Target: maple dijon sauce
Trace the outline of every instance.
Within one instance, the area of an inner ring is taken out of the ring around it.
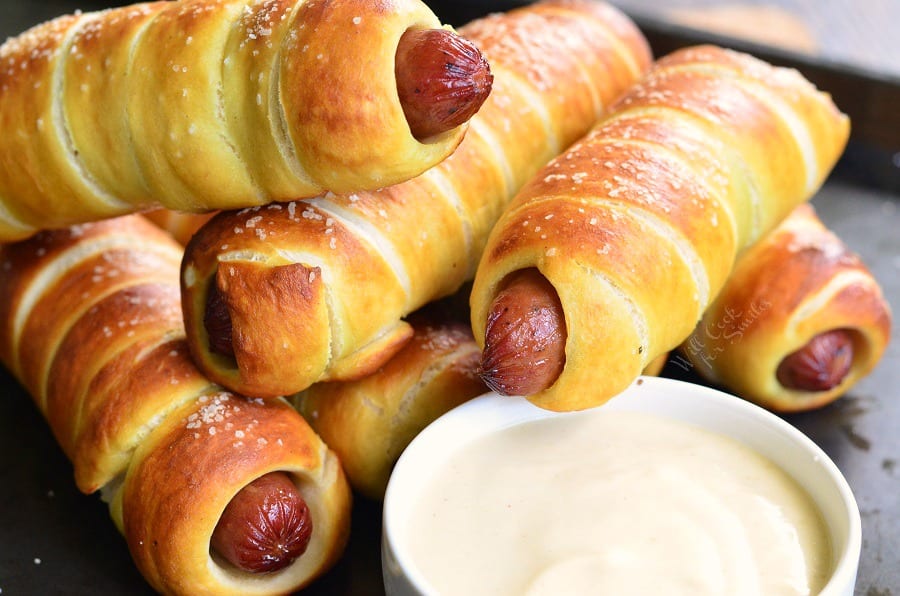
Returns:
[[[811,498],[793,479],[767,459],[733,439],[677,421],[643,413],[599,408],[571,415],[528,421],[477,439],[459,448],[425,483],[410,518],[410,554],[423,576],[438,594],[717,594],[742,595],[817,594],[832,572],[832,555],[826,525]]]

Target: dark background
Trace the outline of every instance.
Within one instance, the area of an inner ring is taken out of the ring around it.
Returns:
[[[771,61],[798,67],[806,76],[834,95],[837,105],[850,114],[854,125],[852,142],[835,173],[813,202],[823,220],[860,254],[881,283],[895,312],[894,337],[900,336],[900,130],[900,91],[896,39],[884,34],[899,21],[891,16],[900,2],[883,0],[859,3],[781,0],[809,24],[825,50],[816,54],[799,54],[709,34],[669,23],[644,0],[624,0],[620,4],[636,18],[659,56],[681,45],[707,40],[747,50]],[[135,569],[124,542],[110,521],[106,507],[96,495],[82,495],[75,490],[71,468],[24,389],[0,366],[0,594],[149,593],[149,589]],[[785,418],[813,438],[835,461],[848,480],[860,506],[863,525],[863,548],[856,594],[867,596],[900,595],[900,391],[900,348],[894,340],[878,368],[840,400],[816,412]],[[382,594],[379,553],[380,504],[357,498],[350,547],[336,568],[307,591],[314,594]],[[17,34],[29,26],[62,13],[112,6],[115,2],[0,0],[0,39]],[[457,26],[488,11],[505,9],[522,2],[429,1],[442,19]],[[691,373],[670,364],[663,375],[696,380]],[[683,0],[666,6],[690,4]],[[706,6],[711,0],[693,0]]]

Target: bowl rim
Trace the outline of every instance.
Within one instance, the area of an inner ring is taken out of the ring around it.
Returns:
[[[734,438],[758,452],[762,449],[748,442],[747,434],[764,430],[798,452],[806,452],[811,465],[803,465],[804,475],[819,477],[827,482],[831,495],[813,494],[797,476],[797,471],[773,454],[762,453],[795,479],[812,497],[827,525],[833,549],[833,572],[818,596],[850,594],[855,584],[861,550],[862,534],[859,508],[848,482],[833,460],[809,437],[781,417],[757,405],[728,393],[707,386],[670,378],[641,376],[624,391],[599,407],[647,412],[682,421]],[[400,535],[404,525],[403,518],[418,491],[406,491],[404,487],[424,485],[422,470],[438,468],[432,456],[436,447],[441,458],[446,458],[467,443],[485,434],[532,420],[561,416],[577,416],[578,412],[555,412],[543,409],[520,397],[502,396],[493,392],[487,392],[454,408],[431,423],[411,441],[397,462],[388,483],[383,504],[382,563],[386,583],[388,572],[399,573],[419,594],[427,594],[429,585],[414,562]],[[840,513],[828,515],[824,501],[836,496]],[[846,541],[839,550],[833,542],[846,527]],[[734,433],[722,429],[742,423]],[[719,417],[723,412],[728,416],[726,421]]]

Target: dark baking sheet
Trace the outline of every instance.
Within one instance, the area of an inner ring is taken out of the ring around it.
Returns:
[[[74,487],[71,468],[24,389],[0,366],[0,594],[39,594],[150,593],[98,496],[81,495]],[[900,343],[893,341],[879,367],[838,402],[816,412],[786,418],[805,432],[833,458],[853,488],[862,513],[863,539],[857,594],[872,596],[900,595],[900,432]],[[874,137],[865,131],[880,128],[870,117],[872,108],[898,96],[897,82],[869,73],[852,72],[833,65],[814,64],[764,48],[752,48],[774,61],[796,65],[827,89],[829,79],[846,91],[848,104],[837,101],[857,122],[872,123],[854,129],[854,140],[836,172],[813,202],[823,220],[863,257],[881,283],[895,312],[900,314],[900,192],[896,183],[900,171],[898,129],[886,123]],[[339,564],[305,593],[315,594],[381,594],[380,553],[380,503],[356,499],[351,542]],[[113,5],[87,2],[0,0],[0,40],[38,22],[62,13]],[[685,43],[704,40],[694,33],[654,21],[640,20],[658,55]],[[431,2],[444,19],[457,25],[486,11],[503,9],[520,2],[447,2]],[[691,374],[670,363],[663,375],[697,381]],[[894,337],[900,336],[900,315],[894,322]]]

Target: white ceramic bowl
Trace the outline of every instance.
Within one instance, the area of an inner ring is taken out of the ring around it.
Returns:
[[[833,574],[820,596],[853,596],[861,547],[861,525],[858,507],[846,481],[836,466],[819,447],[797,429],[766,410],[733,396],[699,385],[663,378],[643,377],[602,407],[650,413],[689,423],[736,439],[773,461],[808,491],[818,506],[827,524],[833,550]],[[408,535],[410,514],[422,488],[422,479],[465,443],[505,427],[557,414],[536,407],[525,400],[488,393],[452,410],[427,427],[407,448],[396,465],[385,495],[382,546],[382,564],[385,588],[389,596],[432,594],[428,580],[416,566],[403,537]]]

